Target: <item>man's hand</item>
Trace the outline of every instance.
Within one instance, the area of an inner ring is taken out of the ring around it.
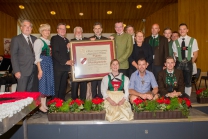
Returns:
[[[152,100],[153,99],[153,95],[151,94],[146,94],[146,98],[149,100]]]
[[[171,97],[171,98],[180,96],[182,94],[180,92],[176,92],[175,90],[171,93],[169,93],[165,96],[170,97]]]
[[[66,65],[70,65],[73,66],[74,64],[75,63],[71,60],[68,60],[66,63]]]
[[[96,40],[96,36],[95,38],[90,38],[91,41],[95,41]]]
[[[110,36],[109,39],[113,40],[115,38],[112,36]]]
[[[68,49],[70,49],[71,45],[71,43],[68,43],[67,46]]]
[[[159,94],[155,94],[153,98],[153,100],[155,100],[159,98]]]
[[[16,78],[19,79],[21,78],[21,73],[20,72],[16,72],[15,75]]]

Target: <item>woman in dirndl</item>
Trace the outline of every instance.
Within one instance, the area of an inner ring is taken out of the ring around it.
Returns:
[[[53,96],[55,95],[54,86],[54,81],[53,66],[50,47],[50,42],[49,38],[50,34],[50,25],[48,24],[42,24],[39,29],[39,31],[41,35],[41,37],[34,42],[35,63],[37,65],[38,69],[39,88],[39,92],[41,93],[41,104],[39,108],[40,111],[44,113],[46,113],[48,109],[47,105],[46,104],[46,100],[47,96]]]
[[[105,101],[104,100],[104,105],[106,112],[106,120],[110,121],[111,122],[121,120],[128,121],[133,119],[133,114],[130,103],[128,101],[129,93],[128,89],[129,81],[128,77],[121,73],[119,73],[119,61],[116,59],[115,59],[111,61],[110,65],[112,72],[108,75],[107,75],[102,79],[101,88],[101,92]]]

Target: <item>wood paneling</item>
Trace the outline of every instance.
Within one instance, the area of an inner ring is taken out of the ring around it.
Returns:
[[[178,30],[178,5],[176,2],[175,4],[171,4],[166,6],[158,11],[154,13],[148,17],[147,17],[145,25],[146,34],[145,32],[146,35],[144,36],[148,36],[151,35],[151,28],[154,23],[158,23],[160,27],[160,32],[161,36],[163,33],[163,29],[167,27],[171,28],[173,31]]]
[[[75,26],[82,26],[85,33],[91,33],[94,22],[101,22],[103,25],[104,33],[114,32],[114,25],[116,21],[123,21],[127,25],[129,24],[135,27],[137,30],[142,28],[143,25],[142,20],[143,19],[169,4],[176,3],[178,0],[0,0],[0,10],[15,18],[20,19],[30,19],[34,25],[33,29],[33,33],[38,33],[38,29],[41,24],[45,23],[49,23],[52,28],[51,32],[56,34],[56,27],[59,22],[64,22],[72,27],[66,32],[72,33]],[[20,4],[25,6],[25,10],[20,10],[18,7]],[[137,9],[135,6],[139,4],[143,5],[141,9]],[[107,15],[107,10],[111,10],[113,12],[112,15]],[[49,15],[52,10],[56,11],[56,15]],[[84,13],[84,16],[79,16],[80,11]]]
[[[0,11],[0,54],[3,55],[4,53],[4,48],[3,39],[6,38],[11,38],[16,35],[17,35],[17,20],[14,18]]]
[[[178,0],[178,24],[182,23],[186,23],[188,26],[189,30],[188,35],[197,39],[199,50],[199,55],[197,59],[197,67],[202,69],[203,72],[208,71],[208,61],[207,63],[208,57],[208,53],[207,55],[208,49],[208,6],[208,1],[206,0]]]

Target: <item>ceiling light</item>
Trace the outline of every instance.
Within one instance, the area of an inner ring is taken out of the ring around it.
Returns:
[[[66,28],[69,29],[71,27],[68,25],[66,25]]]
[[[142,9],[142,5],[137,5],[136,8],[140,9],[141,7]]]
[[[55,15],[57,13],[54,11],[49,12],[53,15]]]
[[[124,27],[126,27],[126,24],[123,24]]]
[[[19,5],[20,10],[21,9],[23,9],[26,8],[22,5]]]
[[[79,13],[80,17],[81,16],[85,15],[83,13]]]
[[[107,11],[107,14],[112,14],[112,11]]]

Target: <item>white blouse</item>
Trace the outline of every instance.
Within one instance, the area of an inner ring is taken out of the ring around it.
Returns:
[[[105,77],[103,77],[101,84],[101,92],[103,96],[103,97],[105,100],[108,96],[106,92],[107,92],[108,88],[108,83],[109,79],[107,74]],[[125,76],[124,77],[124,90],[125,92],[124,97],[128,102],[129,98],[128,99],[129,96],[129,91],[128,87],[129,83],[129,78]],[[122,73],[121,73],[117,76],[115,76],[117,77],[115,78],[122,79]],[[114,78],[112,74],[108,74],[112,77],[110,78],[113,79]],[[115,81],[116,81],[116,79],[112,80]]]
[[[42,49],[44,45],[43,41],[41,40],[44,40],[48,46],[49,44],[50,46],[50,40],[44,39],[43,37],[39,37],[42,39],[36,39],[34,43],[34,48],[35,58],[35,62],[33,63],[37,64],[37,62],[41,62],[43,60],[40,58],[41,52],[42,54]]]

